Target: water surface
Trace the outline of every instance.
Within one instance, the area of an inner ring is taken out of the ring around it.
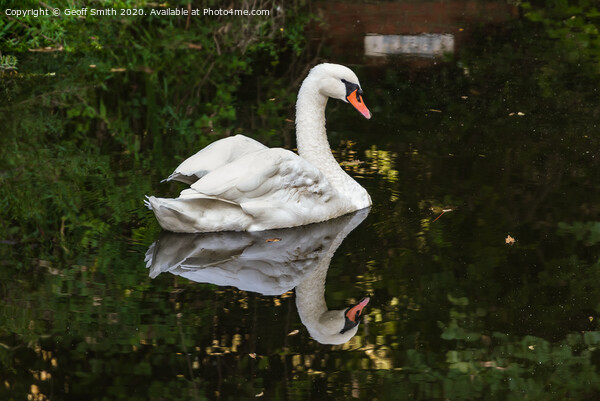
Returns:
[[[577,68],[568,60],[555,61],[561,42],[547,39],[540,27],[517,17],[495,25],[472,25],[453,55],[419,58],[395,55],[382,61],[343,53],[360,78],[373,119],[368,121],[342,103],[329,101],[327,117],[330,140],[338,161],[372,194],[373,208],[349,223],[353,216],[302,231],[233,236],[167,236],[143,206],[143,194],[176,195],[182,186],[158,183],[188,154],[166,146],[178,138],[176,130],[152,145],[146,136],[126,150],[52,147],[60,132],[38,144],[11,131],[3,150],[13,155],[2,166],[3,203],[22,218],[3,215],[0,324],[1,398],[65,400],[86,398],[96,400],[138,399],[437,400],[596,399],[599,395],[600,235],[597,72]],[[295,288],[304,282],[317,293],[330,309],[344,309],[369,295],[364,319],[353,336],[340,345],[316,342]],[[135,108],[135,95],[120,88],[132,82],[115,77],[105,89],[116,103],[106,109]],[[97,116],[83,117],[89,138],[106,134]],[[15,101],[2,109],[7,128],[26,104]],[[158,261],[156,240],[165,242],[163,265],[147,268],[147,251]],[[53,80],[32,78],[25,91],[52,90]],[[53,132],[52,115],[43,107],[35,118],[45,119],[48,132]],[[56,212],[58,217],[43,226],[32,222]],[[240,261],[244,262],[224,268],[215,261]],[[183,267],[172,261],[191,254]],[[36,178],[40,170],[48,172],[49,181]],[[239,94],[246,103],[251,95]]]

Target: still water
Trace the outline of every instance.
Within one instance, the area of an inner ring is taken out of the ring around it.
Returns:
[[[122,162],[129,156],[101,148],[97,156],[111,161],[98,179],[75,190],[52,194],[75,204],[90,226],[70,227],[68,215],[54,225],[55,235],[34,227],[27,236],[9,222],[3,230],[0,294],[0,399],[59,400],[205,400],[525,400],[591,400],[600,397],[600,207],[597,72],[571,70],[568,60],[556,60],[558,42],[535,43],[539,30],[519,20],[478,29],[444,57],[416,52],[353,63],[374,118],[368,122],[339,102],[329,101],[326,123],[337,160],[372,194],[373,208],[328,222],[299,228],[258,233],[174,234],[162,232],[143,203],[145,193],[173,196],[183,187],[158,182],[181,161],[162,146],[151,151],[155,162]],[[12,194],[5,202],[20,202],[29,214],[41,213],[35,204],[45,202],[44,187],[66,188],[70,172],[82,167],[64,161],[77,155],[47,154],[40,148],[36,154],[43,167],[56,172],[51,183],[6,179]],[[369,296],[362,323],[343,337],[330,331],[321,316],[333,316]],[[27,178],[27,166],[4,166],[3,180],[16,169]],[[25,196],[28,184],[40,187],[39,197]],[[116,209],[115,216],[104,221],[101,210]],[[389,48],[401,49],[397,38],[387,38]],[[354,60],[358,55],[345,53],[336,61]],[[435,46],[435,36],[429,35],[424,46]],[[103,182],[117,187],[115,192],[103,188]],[[82,233],[74,244],[69,233]]]

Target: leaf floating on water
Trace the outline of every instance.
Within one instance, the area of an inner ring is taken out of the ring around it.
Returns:
[[[251,358],[256,359],[256,355],[257,357],[256,353],[251,353],[249,354],[248,354]]]
[[[535,345],[532,345],[528,346],[528,349],[533,350],[535,349]]]
[[[505,239],[505,243],[511,245],[513,245],[515,242],[516,241],[512,236],[508,235]]]
[[[593,316],[589,316],[588,318],[591,323],[594,319],[594,317]]]
[[[260,392],[260,393],[255,395],[256,398],[261,397],[264,395],[264,392]]]
[[[441,214],[440,214],[431,222],[434,222],[438,220],[442,215],[448,212],[454,211],[454,209],[453,207],[449,207],[441,210]],[[434,209],[433,207],[432,210]]]
[[[281,241],[281,238],[268,238],[270,239],[266,239],[265,242],[277,242]]]
[[[298,334],[299,332],[299,330],[295,329],[297,330],[294,330],[287,334],[287,336],[293,336]]]
[[[433,221],[434,222],[438,220],[445,212],[443,210],[442,213],[437,216]]]

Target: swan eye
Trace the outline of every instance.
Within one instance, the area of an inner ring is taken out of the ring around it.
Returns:
[[[360,322],[353,322],[348,319],[345,322],[344,328],[340,331],[340,334],[343,334],[349,330],[357,326]]]
[[[359,85],[348,81],[344,79],[340,80],[345,84],[346,90],[346,98],[350,96],[352,93],[356,91],[357,101],[361,102],[360,101],[360,95],[362,95],[362,90],[359,86]]]
[[[349,82],[344,79],[340,79],[344,84],[346,88],[346,95],[345,97],[346,101],[353,105],[365,118],[369,119],[371,118],[371,114],[364,103],[362,97],[363,92],[359,85],[354,83]]]

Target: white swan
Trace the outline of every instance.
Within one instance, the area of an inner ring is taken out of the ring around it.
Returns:
[[[346,236],[367,217],[369,209],[365,209],[325,222],[292,228],[259,232],[236,232],[193,234],[181,234],[165,232],[149,247],[145,257],[150,277],[154,278],[165,271],[201,283],[209,283],[221,286],[233,286],[241,290],[255,292],[265,295],[280,295],[295,288],[297,309],[301,320],[313,339],[324,344],[339,344],[347,342],[356,334],[363,310],[370,299],[366,298],[354,305],[342,310],[328,310],[325,298],[325,281],[332,257]]]
[[[325,108],[329,96],[351,104],[366,118],[372,117],[361,98],[362,92],[357,76],[349,69],[340,65],[324,63],[313,67],[300,87],[296,105],[296,123],[298,155],[288,150],[277,148],[269,148],[247,137],[240,135],[216,141],[182,163],[167,180],[176,180],[191,184],[190,188],[182,191],[177,199],[148,197],[145,203],[154,212],[159,223],[165,230],[177,232],[254,231],[298,226],[327,220],[371,206],[371,199],[366,190],[346,174],[332,155],[327,138],[325,124]]]

